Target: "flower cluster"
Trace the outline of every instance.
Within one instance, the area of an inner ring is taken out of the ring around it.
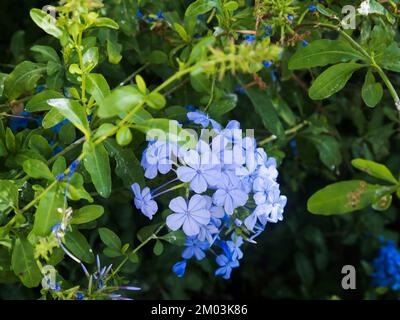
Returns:
[[[186,148],[175,142],[160,140],[150,141],[148,147],[144,150],[141,164],[144,169],[146,178],[153,179],[159,175],[173,175],[169,181],[153,190],[148,187],[141,189],[138,183],[132,185],[135,207],[151,220],[158,211],[156,198],[174,190],[185,189],[182,195],[171,199],[169,203],[170,214],[166,220],[166,225],[173,231],[182,230],[186,236],[186,247],[182,253],[183,261],[177,263],[172,269],[179,276],[183,276],[188,260],[194,257],[198,260],[204,259],[207,251],[213,247],[212,253],[218,252],[216,262],[219,267],[215,273],[229,280],[233,268],[238,267],[243,254],[240,248],[245,241],[255,243],[254,239],[263,231],[267,223],[275,223],[283,219],[283,212],[287,199],[281,194],[277,180],[278,174],[275,158],[269,158],[263,149],[257,147],[255,139],[248,136],[244,137],[238,121],[230,121],[225,128],[206,114],[188,107],[188,122],[201,126],[201,136],[192,148]]]
[[[393,241],[386,241],[381,240],[383,245],[380,249],[378,257],[371,263],[374,269],[372,274],[373,280],[373,285],[379,287],[388,287],[395,291],[400,291],[400,253]]]

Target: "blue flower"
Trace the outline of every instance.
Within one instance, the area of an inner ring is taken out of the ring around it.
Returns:
[[[143,14],[141,10],[139,8],[136,13],[136,16],[138,19],[142,19],[144,15]]]
[[[186,247],[182,253],[182,258],[186,259],[187,260],[191,259],[194,255],[198,261],[204,259],[205,255],[204,251],[208,249],[210,247],[209,243],[205,241],[201,241],[195,237],[187,237],[186,240],[185,245]]]
[[[272,66],[272,62],[270,61],[263,61],[263,66],[268,69],[269,68]]]
[[[228,139],[229,142],[235,142],[233,143],[240,142],[242,139],[242,131],[240,128],[240,124],[239,122],[235,120],[230,120],[224,130],[221,131],[221,135],[227,139]]]
[[[287,17],[290,22],[292,22],[294,19],[293,15],[288,15]]]
[[[225,255],[220,255],[218,256],[217,256],[216,260],[217,264],[221,267],[216,270],[215,275],[219,276],[223,276],[224,279],[229,280],[231,275],[232,269],[238,267],[239,267],[239,261],[237,260],[232,259],[231,257],[229,258]]]
[[[177,263],[173,265],[173,271],[178,277],[182,277],[184,276],[187,264],[187,261],[185,260],[178,262]]]
[[[254,42],[256,38],[254,35],[245,35],[244,39],[247,44],[250,44]]]
[[[237,85],[235,89],[236,92],[240,94],[244,94],[246,93],[246,89],[243,87],[239,85]]]
[[[221,207],[223,206],[225,211],[228,215],[232,215],[235,209],[239,207],[244,206],[248,200],[248,195],[242,190],[235,186],[229,184],[222,188],[216,191],[213,196],[213,201],[216,205]]]
[[[67,119],[66,119],[62,121],[56,125],[51,128],[51,129],[54,133],[59,134],[60,130],[61,130],[62,126],[68,123],[69,123],[71,122]]]
[[[279,80],[279,76],[276,70],[273,70],[271,74],[272,81],[275,82]]]
[[[235,233],[232,233],[231,240],[226,243],[231,255],[233,260],[239,260],[243,258],[243,253],[241,249],[240,248],[244,242],[242,237],[240,236],[236,236]]]
[[[222,128],[221,127],[219,123],[209,117],[209,115],[197,110],[197,111],[188,112],[187,116],[189,120],[195,123],[196,124],[200,125],[204,128],[206,128],[211,124],[214,129],[218,131]]]
[[[302,41],[302,46],[305,47],[309,45],[309,43],[305,40]]]
[[[386,241],[382,240],[383,245],[380,249],[378,257],[372,262],[372,265],[374,270],[372,274],[373,281],[372,282],[374,286],[381,287],[388,287],[394,291],[400,291],[400,253],[393,241]]]
[[[214,186],[218,184],[218,180],[220,175],[217,164],[218,160],[215,155],[209,152],[200,155],[197,151],[191,150],[185,154],[183,159],[187,166],[182,166],[177,169],[177,173],[178,179],[184,182],[190,182],[191,189],[197,193],[202,193],[207,190],[208,186]]]
[[[169,228],[174,231],[178,230],[182,227],[184,233],[188,236],[195,236],[199,234],[200,230],[200,226],[209,224],[210,218],[210,212],[206,208],[206,201],[204,197],[197,194],[192,196],[188,203],[183,197],[178,197],[171,200],[169,207],[174,213],[167,217],[166,223]]]
[[[279,188],[273,188],[269,193],[267,198],[266,203],[257,206],[254,212],[255,212],[262,223],[270,222],[275,223],[283,220],[283,215],[284,207],[286,206],[287,200],[286,196],[281,196]]]
[[[264,178],[260,177],[258,177],[254,180],[253,185],[254,194],[253,197],[254,199],[256,204],[259,205],[263,204],[266,202],[270,192],[275,188],[277,187],[277,183],[270,178],[268,177]]]
[[[135,197],[134,199],[135,207],[139,210],[146,216],[150,219],[154,216],[158,209],[158,206],[156,202],[152,198],[152,196],[148,187],[146,187],[141,191],[138,183],[134,183],[131,187]]]
[[[76,293],[76,300],[83,300],[85,297],[86,296],[82,293],[78,293],[80,292]]]
[[[314,5],[310,5],[309,4],[308,9],[310,12],[315,12],[317,9],[318,8]]]
[[[28,127],[29,123],[29,119],[31,116],[32,115],[28,112],[23,112],[13,117],[12,116],[9,122],[9,126],[12,131],[14,133],[18,131],[18,129],[25,129]]]
[[[159,18],[160,20],[165,18],[162,11],[160,9],[157,13],[158,20]]]
[[[46,86],[44,85],[39,85],[37,88],[36,92],[37,94],[43,92],[46,88]]]
[[[265,31],[266,30],[272,31],[273,30],[273,26],[271,25],[266,25],[265,27]]]
[[[178,154],[178,147],[170,143],[161,141],[157,141],[150,144],[143,153],[141,164],[145,171],[145,178],[152,179],[156,177],[158,172],[165,174],[169,172],[172,168],[173,163],[172,159],[173,151]]]
[[[192,112],[196,111],[196,108],[192,105],[188,105],[185,107],[187,111],[191,111]]]

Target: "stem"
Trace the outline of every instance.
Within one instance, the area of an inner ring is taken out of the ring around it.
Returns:
[[[400,99],[394,87],[385,73],[379,65],[375,64],[373,65],[372,65],[376,70],[387,87],[395,103],[396,108],[399,113],[400,113]]]
[[[57,184],[57,180],[55,180],[41,193],[36,197],[22,209],[21,209],[20,213],[23,213],[27,211],[43,198],[47,193],[48,192]]]
[[[307,126],[310,125],[310,122],[306,120],[301,123],[285,131],[285,135],[287,136],[290,135],[295,134],[302,129]],[[277,139],[277,136],[273,135],[270,136],[259,142],[259,146],[262,146],[271,142]]]
[[[152,196],[152,199],[155,199],[157,197],[174,190],[178,189],[187,185],[187,183],[182,183],[173,187],[163,191],[157,194]]]
[[[150,63],[147,63],[145,64],[135,71],[123,81],[119,84],[119,86],[123,86],[127,84],[129,82],[138,74],[150,65]]]
[[[158,233],[164,228],[165,224],[164,222],[156,231],[138,246],[131,252],[131,254],[135,254],[150,241],[157,238]],[[129,259],[129,256],[126,256],[124,259],[114,271],[112,272],[111,277],[114,277],[120,270],[125,264]]]
[[[84,107],[86,107],[86,72],[85,67],[83,61],[83,56],[81,48],[82,42],[82,33],[81,31],[78,37],[78,43],[75,44],[79,60],[80,68],[82,72],[81,77],[82,80],[81,85],[81,100],[83,104]]]
[[[213,78],[211,90],[211,94],[207,105],[204,110],[206,113],[208,109],[212,103],[214,99],[215,87],[216,80],[216,76],[214,74]]]

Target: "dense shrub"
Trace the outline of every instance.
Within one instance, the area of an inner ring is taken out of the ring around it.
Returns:
[[[358,1],[349,7],[345,1],[239,0],[154,1],[146,0],[64,0],[45,7],[26,1],[19,7],[2,13],[0,93],[0,297],[6,299],[239,298],[397,298],[400,275],[398,248],[399,146],[400,100],[396,91],[399,80],[398,12],[396,2]],[[357,290],[343,290],[341,269],[346,265],[356,266]]]

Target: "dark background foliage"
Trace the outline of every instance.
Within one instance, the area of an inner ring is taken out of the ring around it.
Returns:
[[[386,164],[396,173],[400,168],[400,160],[398,136],[398,124],[391,121],[393,108],[388,96],[377,109],[369,109],[363,105],[359,92],[363,80],[361,76],[352,79],[350,84],[339,94],[323,102],[312,102],[299,84],[291,79],[282,82],[279,93],[296,114],[314,115],[321,125],[327,127],[340,142],[339,151],[343,158],[341,165],[331,170],[322,164],[316,148],[301,134],[292,140],[276,144],[269,152],[283,159],[279,170],[282,192],[289,198],[285,213],[285,219],[282,223],[267,226],[266,231],[258,240],[258,245],[247,245],[244,258],[239,269],[234,270],[231,281],[225,281],[213,275],[214,268],[208,260],[198,263],[191,263],[186,276],[180,280],[171,272],[171,267],[179,258],[181,248],[168,247],[161,257],[154,257],[151,246],[144,250],[140,266],[129,264],[124,268],[132,281],[143,287],[143,292],[138,294],[137,298],[206,299],[224,298],[269,299],[292,298],[307,299],[311,298],[326,299],[337,297],[344,299],[377,298],[371,284],[369,264],[376,254],[379,247],[378,236],[383,235],[387,238],[397,240],[400,223],[398,217],[399,201],[394,199],[392,207],[386,212],[382,213],[367,209],[347,216],[329,217],[312,215],[307,210],[306,200],[317,190],[332,182],[365,175],[355,172],[350,165],[350,160],[356,157],[370,158]],[[43,6],[43,1],[21,0],[1,0],[0,5],[0,69],[4,72],[10,72],[6,64],[15,64],[19,58],[12,54],[11,38],[18,30],[24,30],[27,49],[44,35],[29,19],[29,9]],[[124,241],[131,241],[137,229],[137,221],[146,220],[135,213],[135,221],[132,217],[132,205],[128,196],[121,195],[120,199],[102,200],[109,213],[99,223],[117,232]],[[241,94],[239,106],[225,119],[239,119],[244,127],[255,128],[257,137],[268,136],[247,97]],[[112,70],[107,65],[102,71],[119,82],[136,67],[137,61],[133,50],[125,50],[122,66]],[[0,298],[36,298],[38,291],[29,290],[20,285],[0,285]],[[357,271],[357,290],[344,291],[341,287],[341,268],[349,264],[355,266]],[[161,43],[162,35],[151,35],[136,35],[141,50],[154,50]],[[59,271],[70,278],[81,278],[81,270],[64,261]],[[163,69],[155,70],[149,69],[143,74],[150,83]],[[172,99],[183,104],[195,104],[190,96],[179,96]],[[307,74],[297,73],[306,86],[311,80]],[[92,243],[98,243],[98,238],[88,230],[86,234]],[[21,56],[25,56],[26,52],[20,52]]]

